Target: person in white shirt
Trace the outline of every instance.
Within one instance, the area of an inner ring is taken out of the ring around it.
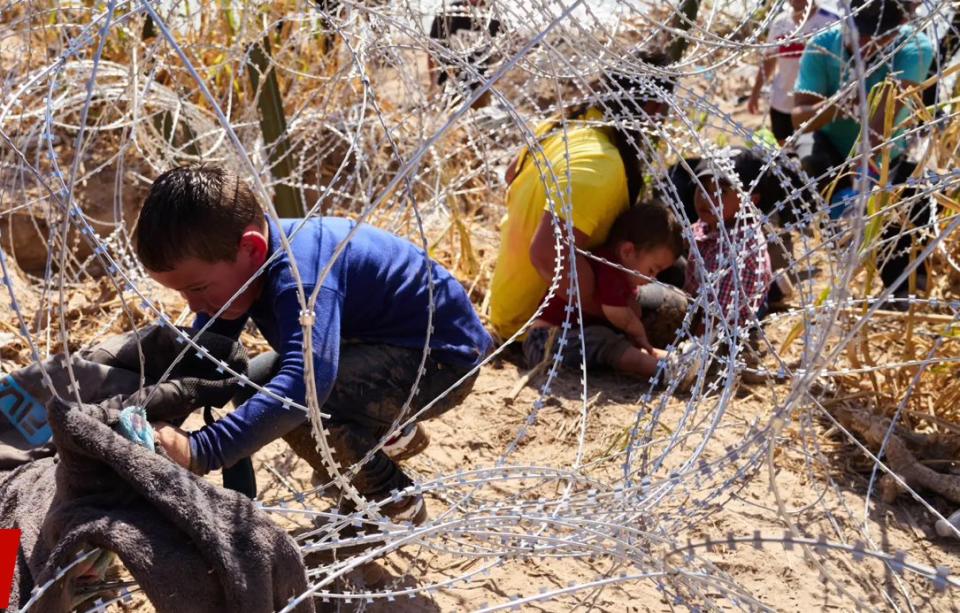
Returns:
[[[747,105],[748,111],[755,114],[760,112],[760,93],[768,78],[772,77],[770,92],[770,115],[772,132],[781,146],[794,132],[791,117],[794,101],[793,90],[806,40],[836,20],[837,16],[819,7],[814,0],[789,0],[791,11],[785,12],[772,22],[767,39],[770,44],[759,69]]]

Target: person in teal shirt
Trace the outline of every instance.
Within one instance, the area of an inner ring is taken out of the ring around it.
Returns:
[[[798,141],[798,150],[804,170],[823,189],[839,176],[834,191],[849,191],[853,186],[852,174],[860,168],[860,137],[865,138],[872,152],[868,163],[872,173],[876,173],[882,154],[888,150],[891,162],[890,175],[893,184],[904,183],[917,166],[905,158],[909,142],[906,127],[912,110],[898,99],[895,103],[895,127],[890,139],[883,140],[885,99],[880,101],[866,126],[861,125],[857,64],[853,48],[853,35],[855,30],[864,67],[864,84],[867,93],[890,76],[901,89],[926,80],[934,53],[933,44],[927,35],[906,23],[913,5],[905,0],[851,0],[851,18],[813,37],[804,50],[795,87],[795,104],[791,118],[796,131],[808,133]],[[910,261],[908,255],[902,254],[887,260],[882,267],[881,276],[886,286],[892,285]],[[909,210],[910,223],[921,225],[930,218],[926,206],[918,205]],[[897,251],[910,244],[910,237],[900,237]],[[887,238],[901,234],[901,227],[887,229]],[[840,91],[847,91],[838,99],[830,99]]]
[[[833,160],[842,163],[849,155],[858,153],[855,149],[861,130],[856,84],[850,87],[850,94],[833,103],[826,103],[829,98],[855,81],[857,74],[849,27],[842,23],[814,37],[803,52],[795,88],[798,103],[791,116],[796,129],[814,133],[814,152],[829,155]],[[854,0],[851,4],[852,20],[859,36],[859,43],[865,66],[865,87],[867,92],[890,76],[905,87],[926,79],[933,57],[933,45],[925,34],[906,24],[906,3],[899,0]],[[908,143],[902,125],[910,116],[910,110],[899,103],[894,125],[901,125],[887,144],[891,157],[896,160],[905,152]],[[882,113],[878,113],[870,122],[870,144],[875,147],[882,136]]]

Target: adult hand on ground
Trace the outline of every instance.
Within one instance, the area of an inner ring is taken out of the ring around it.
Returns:
[[[153,424],[157,440],[171,459],[182,467],[189,469],[191,461],[191,451],[187,432],[166,422],[156,422]]]

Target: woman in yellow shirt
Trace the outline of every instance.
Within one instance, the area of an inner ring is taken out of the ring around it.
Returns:
[[[576,246],[585,250],[593,249],[604,242],[614,220],[636,200],[643,188],[643,173],[639,157],[639,148],[644,136],[623,123],[660,115],[665,105],[661,100],[649,94],[651,82],[664,91],[672,92],[673,82],[657,78],[649,79],[617,72],[608,72],[595,92],[609,91],[613,97],[594,106],[583,105],[568,112],[565,117],[542,124],[535,132],[539,146],[535,152],[524,148],[508,169],[507,213],[501,223],[501,243],[491,287],[490,319],[496,333],[503,341],[512,337],[535,313],[554,276],[556,261],[554,223],[565,220],[566,210],[570,212]],[[586,258],[578,253],[576,261],[581,303],[585,312],[596,314],[600,310],[594,299],[594,279]],[[662,66],[668,63],[664,55],[642,52],[634,56],[647,65]],[[559,291],[566,292],[568,259],[563,256]]]

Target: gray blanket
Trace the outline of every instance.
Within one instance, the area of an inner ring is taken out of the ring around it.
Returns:
[[[180,345],[165,345],[170,335],[161,331],[140,337],[154,339],[144,347],[145,361],[136,358],[136,343],[128,336],[77,357],[86,373],[80,392],[84,399],[101,397],[100,404],[74,404],[52,397],[45,408],[56,456],[30,460],[0,477],[0,527],[21,527],[22,537],[11,599],[11,610],[16,610],[30,598],[31,590],[53,578],[81,552],[97,547],[117,553],[158,611],[273,611],[307,588],[304,567],[296,544],[244,496],[209,484],[172,463],[162,452],[153,453],[117,434],[118,410],[139,388],[141,366],[148,382],[155,382]],[[147,409],[151,418],[173,419],[201,404],[223,404],[231,397],[233,385],[221,385],[228,377],[209,379],[211,368],[199,363],[179,369],[180,379],[163,383]],[[71,610],[78,576],[84,569],[79,567],[47,588],[32,607],[38,612]],[[17,386],[41,394],[35,380],[20,371]],[[297,611],[314,611],[309,599]],[[59,377],[62,373],[47,363],[48,372]],[[245,358],[238,365],[245,370]]]
[[[178,421],[200,406],[224,406],[231,398],[239,381],[218,364],[202,358],[194,351],[188,351],[177,364],[166,381],[159,382],[165,371],[184,347],[172,329],[160,326],[150,326],[141,331],[111,338],[91,349],[71,354],[70,362],[77,384],[80,400],[116,409],[133,404],[145,406],[151,420]],[[30,460],[52,455],[52,448],[45,444],[50,439],[50,429],[46,419],[46,406],[52,395],[42,373],[47,375],[58,395],[69,400],[75,399],[64,355],[58,354],[39,363],[32,364],[0,379],[0,470],[8,470]],[[246,373],[247,361],[243,347],[231,339],[208,332],[198,339],[198,343],[235,372]]]

